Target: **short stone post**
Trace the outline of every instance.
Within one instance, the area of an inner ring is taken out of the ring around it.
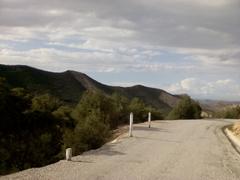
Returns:
[[[148,115],[148,123],[150,129],[151,126],[151,112],[149,112]]]
[[[134,136],[132,135],[133,125],[133,114],[131,111],[130,115],[130,119],[129,132],[129,137],[130,137]]]
[[[66,151],[66,159],[67,161],[71,161],[72,155],[72,148],[67,148]]]

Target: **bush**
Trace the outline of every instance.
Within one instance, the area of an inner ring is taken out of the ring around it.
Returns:
[[[83,94],[83,95],[80,101],[72,113],[72,117],[75,121],[76,125],[73,131],[67,130],[64,136],[65,147],[72,147],[75,154],[78,154],[82,152],[90,149],[94,149],[100,147],[106,140],[110,133],[110,120],[114,114],[114,110],[110,98],[109,98],[98,92],[87,92]]]
[[[113,93],[110,98],[113,110],[113,112],[110,125],[111,125],[111,128],[116,128],[120,125],[123,124],[128,123],[129,113],[128,104],[129,106],[129,100],[125,97],[117,93]]]
[[[129,107],[128,105],[129,112],[133,112],[134,116],[134,122],[143,122],[147,120],[148,112],[147,108],[146,107],[146,106],[143,101],[138,98],[133,98],[130,102]]]
[[[75,154],[78,154],[82,152],[90,149],[94,149],[98,148],[103,144],[105,143],[110,134],[109,127],[109,125],[104,123],[104,120],[102,115],[97,111],[92,111],[86,118],[78,122],[73,132],[72,138],[73,138],[72,144],[68,144],[69,147],[72,147]]]
[[[146,112],[151,112],[151,119],[154,120],[160,120],[164,119],[163,115],[161,111],[152,107],[147,107],[146,110]]]
[[[237,106],[229,107],[226,108],[222,110],[215,113],[214,116],[214,117],[219,118],[234,119],[239,119],[240,117],[240,107],[238,104]]]
[[[72,112],[72,116],[77,122],[82,120],[86,118],[91,112],[98,110],[101,115],[103,116],[103,120],[105,124],[111,123],[110,122],[111,116],[113,115],[114,111],[113,105],[109,97],[106,96],[99,92],[95,92],[87,91],[82,96],[79,102]]]
[[[191,97],[186,96],[181,100],[179,102],[168,115],[167,118],[168,119],[197,119],[201,118],[201,108],[199,104],[190,98]]]

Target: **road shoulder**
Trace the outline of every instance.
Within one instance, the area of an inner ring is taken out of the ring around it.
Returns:
[[[231,130],[231,125],[227,126],[226,125],[223,129],[225,134],[233,146],[240,155],[240,138],[235,135],[234,134]]]

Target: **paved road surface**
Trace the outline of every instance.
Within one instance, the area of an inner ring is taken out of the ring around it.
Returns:
[[[57,163],[41,168],[31,169],[8,176],[2,177],[2,179],[31,179],[36,180],[41,179],[58,180],[62,179],[71,180],[71,179],[82,180],[106,179],[111,180],[125,180],[146,179],[153,180],[157,179],[168,180],[231,180],[240,180],[240,156],[233,147],[223,133],[221,129],[224,125],[230,124],[234,120],[180,120],[178,121],[156,121],[152,123],[152,128],[148,129],[146,124],[138,124],[134,126],[134,137],[130,138],[126,135],[120,138],[118,142],[108,144],[97,150],[88,152],[80,156],[74,157],[74,162],[67,162],[63,160]]]

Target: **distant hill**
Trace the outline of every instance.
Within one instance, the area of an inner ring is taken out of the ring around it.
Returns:
[[[212,112],[220,110],[226,107],[237,105],[240,105],[240,101],[230,101],[214,100],[198,100],[198,101],[200,104],[203,110],[210,112]]]
[[[167,112],[171,110],[174,105],[181,99],[181,96],[171,94],[163,90],[154,88],[147,87],[140,85],[129,87],[124,87],[110,86],[102,84],[96,81],[85,74],[79,72],[73,71],[67,71],[60,73],[55,73],[41,70],[27,66],[19,65],[14,66],[6,65],[0,65],[0,76],[6,78],[9,83],[11,87],[22,87],[36,93],[49,93],[59,98],[67,103],[76,104],[79,100],[82,93],[87,90],[92,90],[94,91],[98,90],[110,95],[115,92],[124,95],[130,99],[136,97],[137,97],[144,101],[146,104],[151,105],[162,110],[163,112]]]

